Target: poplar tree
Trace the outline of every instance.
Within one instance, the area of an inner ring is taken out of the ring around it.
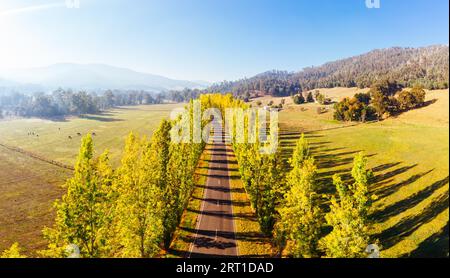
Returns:
[[[119,247],[116,251],[116,256],[123,257],[137,257],[146,258],[155,256],[159,252],[163,234],[162,209],[164,205],[163,198],[163,193],[158,182],[160,178],[160,173],[156,166],[157,162],[151,144],[145,140],[140,141],[135,135],[131,133],[126,140],[125,149],[118,172],[118,177],[115,186],[119,196],[117,201],[116,214],[116,228]]]
[[[293,154],[289,161],[292,168],[299,167],[300,167],[304,160],[308,159],[310,156],[310,151],[308,142],[303,133],[296,143],[296,146],[293,151]]]
[[[339,176],[335,175],[333,178],[333,182],[337,190],[338,198],[334,197],[331,200],[330,211],[325,217],[327,222],[333,229],[327,236],[322,239],[321,244],[322,248],[328,257],[343,258],[358,258],[367,256],[364,252],[369,243],[369,231],[370,227],[367,218],[367,214],[371,204],[372,197],[369,196],[369,187],[372,176],[372,172],[366,170],[367,160],[361,152],[355,157],[352,172],[354,183],[350,185],[345,184]]]
[[[289,190],[285,197],[284,204],[280,210],[280,219],[277,225],[278,231],[278,235],[282,236],[280,244],[282,248],[287,244],[288,253],[292,256],[298,258],[318,257],[318,242],[321,234],[322,216],[319,206],[316,184],[316,175],[317,169],[312,158],[308,158],[301,163],[295,164],[287,178],[287,183]]]
[[[61,199],[55,203],[56,213],[54,228],[44,228],[44,237],[50,242],[47,250],[42,251],[43,256],[59,257],[63,257],[67,256],[66,248],[70,244],[76,244],[80,250],[80,256],[89,258],[105,256],[106,254],[107,234],[105,230],[108,226],[110,218],[109,209],[108,191],[112,180],[112,171],[110,167],[107,153],[103,154],[98,161],[93,158],[94,153],[92,137],[88,135],[83,138],[77,160],[75,166],[73,177],[66,182],[67,192]]]

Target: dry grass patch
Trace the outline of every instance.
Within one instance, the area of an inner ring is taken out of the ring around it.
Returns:
[[[264,236],[260,231],[260,227],[250,203],[249,198],[244,188],[243,181],[239,178],[234,179],[230,179],[231,192],[233,208],[235,231],[238,247],[239,257],[246,257],[256,258],[265,257],[271,257],[274,253],[274,251],[269,238]],[[229,159],[231,163],[228,164],[229,168],[229,176],[239,176],[238,166],[236,162],[236,159],[233,154]],[[228,153],[232,154],[231,147]]]

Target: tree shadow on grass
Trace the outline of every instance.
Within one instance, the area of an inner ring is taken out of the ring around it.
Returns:
[[[438,232],[434,234],[424,241],[419,244],[418,248],[409,254],[404,257],[425,258],[449,258],[449,223],[448,221],[444,228],[443,228]]]
[[[374,212],[370,217],[379,222],[383,222],[390,218],[390,217],[394,216],[400,212],[405,211],[415,206],[425,199],[429,197],[437,190],[438,190],[449,183],[449,175],[447,177],[441,180],[437,181],[431,185],[411,196],[398,202],[384,208],[384,209]]]
[[[433,169],[428,171],[414,175],[405,180],[395,184],[388,185],[383,187],[382,184],[384,184],[388,182],[388,181],[381,183],[377,184],[377,187],[372,188],[372,193],[376,195],[379,198],[383,198],[388,196],[394,193],[399,190],[403,187],[407,186],[415,182],[433,171]],[[404,167],[407,168],[409,167]]]
[[[84,119],[95,121],[104,122],[119,122],[124,121],[123,119],[119,119],[111,117],[104,117],[101,115],[80,115],[79,118]]]
[[[387,249],[393,246],[399,242],[403,239],[411,235],[415,231],[422,225],[430,221],[442,212],[449,209],[449,195],[447,190],[447,192],[434,199],[432,203],[419,214],[404,218],[394,226],[383,231],[374,237],[381,240],[384,249]]]
[[[377,175],[375,175],[373,182],[379,185],[383,185],[379,183],[382,182],[392,178],[396,176],[406,172],[418,166],[418,164],[414,164],[412,165],[406,166],[399,168],[396,169],[389,172]],[[399,162],[397,165],[400,164]]]

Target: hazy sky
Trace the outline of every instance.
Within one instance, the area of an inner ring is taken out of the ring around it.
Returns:
[[[270,69],[299,70],[304,67],[363,53],[373,49],[395,46],[424,46],[434,44],[449,44],[449,0],[380,0],[382,6],[378,9],[368,9],[364,0],[148,0],[79,0],[80,8],[67,8],[64,0],[0,0],[0,68],[14,68],[42,66],[62,62],[87,63],[103,63],[181,79],[216,81],[250,76]]]

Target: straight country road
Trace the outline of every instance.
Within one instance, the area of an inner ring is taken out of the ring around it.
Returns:
[[[238,256],[238,251],[235,230],[230,185],[230,179],[228,166],[229,160],[228,156],[232,151],[231,147],[227,145],[223,142],[223,134],[220,138],[214,138],[209,148],[211,152],[211,160],[209,164],[209,169],[202,202],[200,212],[197,219],[197,225],[193,241],[190,247],[188,258],[205,257],[234,257]]]

